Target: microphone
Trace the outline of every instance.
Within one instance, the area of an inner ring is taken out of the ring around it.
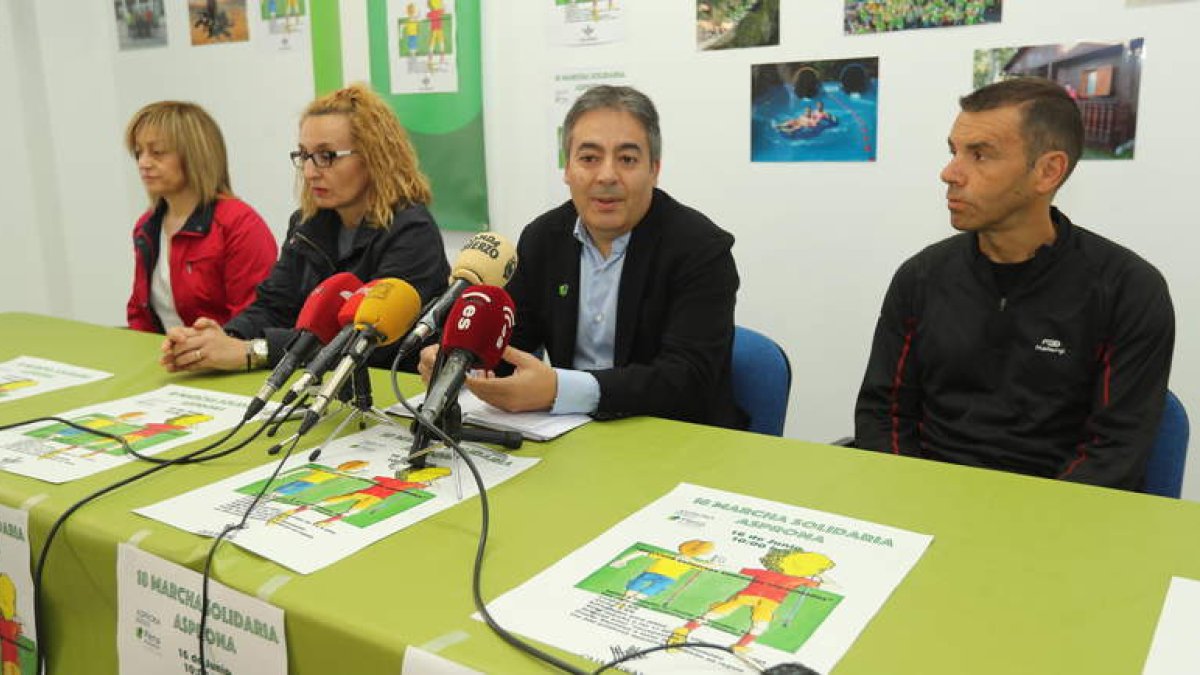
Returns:
[[[399,339],[410,327],[420,311],[420,295],[409,283],[399,279],[387,278],[378,281],[365,295],[354,317],[354,329],[350,343],[341,361],[313,400],[297,433],[303,435],[313,427],[352,372],[359,366],[365,364],[368,357],[377,347],[387,345]]]
[[[514,274],[518,263],[515,247],[505,238],[495,233],[485,232],[476,235],[469,240],[460,252],[453,266],[448,290],[428,305],[412,331],[404,338],[399,347],[399,352],[406,355],[438,331],[455,301],[470,285],[504,286]]]
[[[297,380],[283,398],[281,404],[286,405],[290,404],[310,386],[319,382],[326,372],[331,369],[345,350],[354,333],[354,317],[366,294],[379,280],[374,280],[362,286],[349,297],[337,312],[337,325],[342,327],[341,331],[326,344],[308,364],[304,373]]]
[[[446,407],[456,401],[468,371],[474,368],[492,369],[500,362],[501,356],[511,338],[515,324],[515,308],[512,299],[504,289],[497,286],[478,285],[469,287],[454,304],[446,321],[440,349],[444,360],[432,379],[419,413],[424,420],[431,424],[441,416]]]
[[[338,311],[352,294],[363,283],[354,275],[346,271],[330,276],[311,291],[300,311],[295,326],[298,332],[287,351],[249,405],[243,419],[249,420],[261,411],[269,399],[291,376],[299,365],[308,361],[319,346],[330,342],[336,335],[341,325],[338,321]]]

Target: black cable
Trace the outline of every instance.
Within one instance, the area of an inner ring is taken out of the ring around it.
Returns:
[[[170,460],[159,460],[146,470],[111,484],[84,497],[67,508],[52,525],[40,550],[38,562],[34,569],[33,584],[35,615],[35,626],[38,637],[36,649],[36,664],[35,673],[41,673],[45,657],[46,634],[43,629],[43,614],[41,610],[43,589],[42,578],[54,538],[70,516],[81,507],[104,495],[171,466],[196,463],[222,457],[247,445],[261,434],[271,420],[267,420],[251,436],[225,451],[211,455],[203,454],[225,443],[245,425],[246,420],[239,421],[225,436],[203,447]],[[0,427],[0,431],[32,422],[28,421],[17,424]],[[62,419],[58,418],[38,418],[31,421],[45,419]],[[272,417],[281,410],[277,407]]]
[[[457,454],[467,465],[477,486],[480,502],[481,517],[480,532],[472,573],[472,596],[476,609],[487,625],[498,637],[519,650],[523,651],[548,664],[573,675],[589,675],[589,673],[537,648],[518,637],[500,625],[488,611],[481,592],[482,567],[490,523],[490,510],[484,482],[473,461],[457,442],[418,414],[404,396],[399,386],[397,371],[401,356],[399,353],[394,360],[389,375],[394,394],[399,402],[417,421]],[[733,655],[760,672],[756,665],[740,656],[729,647],[706,642],[686,642],[673,645],[659,645],[630,653],[603,665],[593,673],[598,674],[617,665],[658,651],[691,647],[724,651]]]
[[[472,597],[477,610],[485,622],[494,633],[509,644],[557,668],[574,675],[587,675],[586,671],[580,669],[560,659],[529,644],[499,625],[488,611],[482,599],[481,588],[482,564],[485,551],[490,521],[490,513],[485,486],[482,478],[470,457],[457,442],[435,426],[424,419],[407,401],[399,387],[397,372],[401,356],[399,350],[389,373],[394,394],[403,407],[423,426],[457,454],[465,463],[470,471],[478,489],[481,511],[480,533],[472,573]]]
[[[255,508],[269,490],[287,461],[293,453],[301,437],[297,436],[293,440],[269,477],[244,513],[239,523],[235,525],[226,525],[216,537],[207,554],[202,576],[201,613],[198,632],[199,645],[200,675],[207,675],[205,651],[205,632],[207,624],[211,570],[217,549],[224,538],[231,533],[245,528],[246,523]]]
[[[56,416],[45,416],[28,419],[20,422],[0,426],[0,432],[44,421],[51,421],[60,423],[85,433],[106,438],[118,442],[126,453],[141,461],[153,464],[164,465],[172,465],[200,463],[225,456],[243,447],[245,443],[212,455],[191,457],[184,461],[172,460],[144,455],[133,449],[122,435],[84,426],[77,422]],[[228,434],[201,450],[205,451],[222,445],[240,429],[243,423],[239,423]]]
[[[42,416],[0,426],[0,432],[44,421],[51,421],[63,424],[79,431],[109,439],[118,442],[127,453],[139,459],[151,462],[151,458],[141,455],[131,447],[123,436],[102,430],[84,426],[77,422],[56,416]],[[71,448],[80,447],[71,444]]]

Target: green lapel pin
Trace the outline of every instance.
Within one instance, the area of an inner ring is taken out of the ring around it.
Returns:
[[[569,285],[564,283],[559,285],[558,289],[558,293],[560,297],[567,297],[569,290]]]

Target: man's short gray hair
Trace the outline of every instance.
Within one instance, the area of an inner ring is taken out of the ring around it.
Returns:
[[[652,101],[643,93],[631,87],[607,85],[598,85],[588,89],[578,97],[565,117],[563,127],[565,151],[570,154],[573,130],[575,125],[584,114],[597,110],[613,110],[629,113],[640,122],[647,136],[651,162],[656,163],[660,160],[662,144],[658,113]]]

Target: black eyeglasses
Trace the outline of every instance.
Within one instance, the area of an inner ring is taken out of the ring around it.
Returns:
[[[311,159],[316,167],[321,168],[327,168],[331,166],[337,158],[358,153],[351,149],[334,151],[330,150],[322,150],[311,153],[301,150],[292,151],[289,156],[296,168],[303,168],[305,162]]]

